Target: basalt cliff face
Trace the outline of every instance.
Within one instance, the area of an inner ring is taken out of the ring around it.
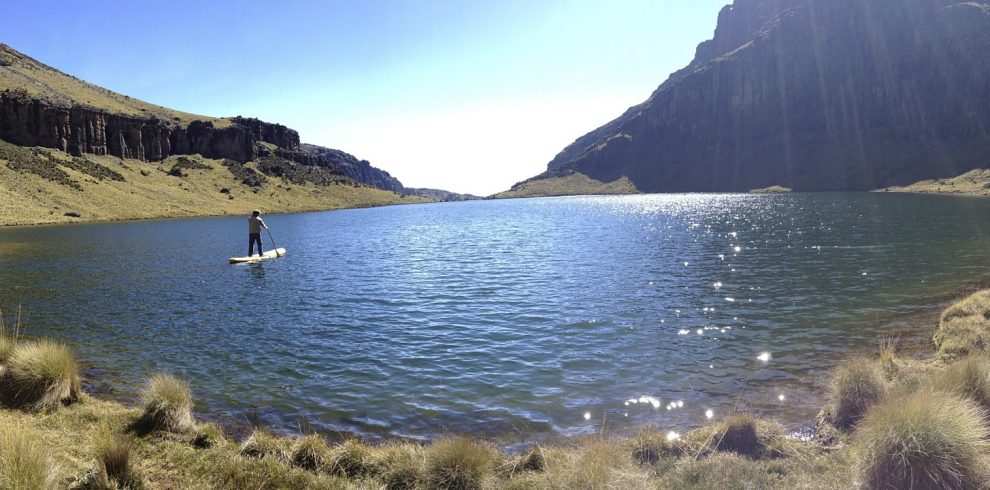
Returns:
[[[142,118],[108,113],[99,109],[83,107],[62,107],[27,97],[17,92],[0,93],[0,138],[19,146],[38,146],[57,149],[73,155],[85,153],[151,161],[162,160],[172,155],[200,154],[208,158],[229,158],[243,163],[257,158],[257,142],[267,142],[282,147],[299,149],[299,138],[296,132],[281,125],[266,123],[254,119],[232,118],[233,124],[219,129],[211,121],[193,121],[185,126],[155,118]]]
[[[800,190],[868,190],[931,178],[956,175],[973,168],[990,166],[990,3],[943,0],[738,0],[721,11],[714,37],[698,46],[694,62],[674,74],[646,100],[616,119],[582,137],[559,153],[539,179],[576,171],[605,183],[625,176],[644,192],[737,191],[780,185]]]
[[[211,118],[182,113],[117,94],[62,73],[0,43],[0,139],[21,146],[37,146],[57,149],[72,155],[91,154],[158,162],[174,155],[199,154],[210,159],[229,159],[243,163],[267,156],[279,157],[299,164],[318,167],[365,184],[400,193],[404,190],[400,181],[367,162],[341,151],[310,145],[301,145],[298,133],[288,127],[251,118]]]

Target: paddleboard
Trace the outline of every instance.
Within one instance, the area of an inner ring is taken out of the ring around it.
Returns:
[[[277,249],[264,252],[264,254],[241,257],[231,257],[229,260],[230,263],[238,263],[253,262],[271,258],[274,258],[282,256],[286,254],[286,250],[283,248],[277,248]]]

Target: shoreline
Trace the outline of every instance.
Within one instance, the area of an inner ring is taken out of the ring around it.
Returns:
[[[215,214],[175,215],[148,217],[99,219],[88,220],[84,219],[78,219],[74,221],[47,221],[27,223],[0,223],[0,229],[27,228],[32,228],[50,226],[65,226],[147,222],[215,218],[238,217],[242,216],[246,217],[250,215],[250,210],[246,210],[243,214],[231,213]],[[264,216],[275,216],[362,209],[368,209],[395,206],[430,204],[438,203],[440,201],[412,201],[410,202],[392,202],[377,204],[355,205],[356,206],[272,211],[263,213]],[[417,196],[410,195],[406,198],[416,198]]]
[[[937,328],[939,316],[944,309],[977,291],[990,290],[990,275],[968,282],[963,287],[934,296],[925,302],[927,306],[916,311],[892,315],[882,319],[874,326],[889,327],[897,325],[901,327],[875,340],[894,339],[898,341],[898,352],[919,360],[921,356],[932,356],[931,338]],[[128,405],[140,400],[136,391],[115,388],[114,380],[102,378],[98,375],[105,372],[95,360],[80,359],[80,363],[84,370],[94,374],[82,378],[93,382],[84,391],[105,401]],[[382,432],[375,437],[355,430],[335,429],[319,432],[324,436],[343,440],[354,438],[371,441],[429,441],[443,435],[399,435]],[[515,432],[489,433],[457,432],[469,436],[482,436],[491,441],[504,441],[509,446],[532,443],[564,442],[586,436],[581,434],[569,435],[554,431],[536,439],[517,440]],[[235,434],[245,434],[250,431],[253,424],[242,413],[208,412],[196,412],[197,416],[218,424]],[[877,344],[864,344],[848,351],[845,357],[858,357],[876,355]],[[269,424],[263,424],[286,436],[292,436],[291,426],[298,427],[306,421],[299,420],[280,427]],[[799,422],[783,424],[792,429],[802,429],[815,426],[815,419],[809,418]],[[682,430],[692,430],[705,424],[688,424],[676,428]],[[827,398],[827,393],[822,393],[812,405],[820,406]],[[622,437],[627,437],[635,428],[613,434]],[[97,389],[95,382],[101,382],[104,389]],[[237,418],[245,418],[245,422],[237,423]],[[641,429],[652,424],[636,426]],[[267,407],[257,407],[259,412]],[[34,337],[26,334],[29,339]]]
[[[105,224],[134,222],[233,217],[241,214],[225,212],[181,215],[173,214],[144,217],[131,217],[100,219],[78,218],[68,221],[40,221],[7,223],[0,221],[0,229],[71,225]],[[411,195],[398,195],[400,201],[375,204],[361,204],[349,206],[327,207],[304,207],[296,209],[281,209],[265,212],[264,215],[284,215],[357,209],[366,209],[383,207],[440,203],[446,201],[434,201],[424,197]],[[671,195],[690,194],[737,195],[768,195],[814,193],[801,191],[758,193],[752,191],[746,192],[712,193],[708,192],[666,193],[644,193],[578,194],[506,197],[488,197],[477,200],[537,199],[578,197]],[[952,191],[892,190],[893,187],[866,191],[822,191],[826,193],[836,192],[847,193],[907,194],[935,196],[974,198],[989,198],[990,193],[967,193]],[[408,198],[409,202],[402,202]],[[250,211],[245,211],[245,215]]]
[[[462,456],[477,455],[476,485],[455,488],[565,488],[594,481],[625,482],[624,488],[644,488],[674,484],[687,488],[705,488],[715,485],[713,478],[732,475],[730,481],[774,488],[801,486],[817,488],[844,488],[856,482],[848,469],[851,460],[859,467],[861,436],[841,428],[835,414],[841,412],[842,394],[826,397],[813,429],[796,434],[777,422],[746,410],[718,417],[698,427],[641,427],[638,434],[615,434],[603,428],[598,435],[559,437],[549,441],[529,440],[507,445],[496,436],[440,434],[426,441],[395,438],[372,441],[342,432],[329,439],[300,424],[297,433],[274,434],[256,424],[233,431],[209,422],[175,428],[159,427],[146,433],[134,432],[137,422],[148,418],[150,384],[141,395],[144,405],[131,406],[103,395],[82,394],[40,412],[10,406],[8,374],[16,371],[16,349],[38,342],[22,337],[12,355],[1,356],[0,397],[0,432],[12,426],[51,443],[51,459],[62,453],[60,477],[67,488],[77,488],[100,474],[100,456],[93,454],[90,440],[106,430],[130,441],[137,472],[153,488],[185,488],[193,482],[211,482],[205,488],[236,488],[253,478],[264,478],[262,487],[363,488],[384,484],[385,488],[433,488],[439,465],[463,465]],[[833,377],[864,363],[878,373],[888,371],[889,396],[896,396],[895,384],[938,377],[957,359],[985,362],[968,355],[946,354],[946,325],[952,320],[943,313],[937,328],[915,327],[943,336],[941,346],[929,343],[925,359],[908,358],[891,343],[868,355],[849,352],[849,359],[834,370]],[[938,295],[932,302],[953,302],[947,310],[963,308],[977,296],[990,298],[990,290],[981,290],[966,298],[964,294],[990,282],[990,278],[980,278],[953,294]],[[392,482],[395,460],[399,458],[413,485],[397,485]],[[749,440],[722,447],[738,425],[753,434]],[[906,318],[897,316],[903,322],[933,317],[935,306]],[[589,464],[602,465],[605,481],[584,471]],[[990,327],[990,299],[979,318]],[[191,401],[183,410],[193,419]],[[362,468],[359,472],[348,469],[352,463]],[[958,337],[956,343],[970,342],[967,337]],[[982,348],[982,343],[971,343],[970,349]],[[91,389],[96,379],[86,379]],[[558,478],[571,483],[558,485]]]

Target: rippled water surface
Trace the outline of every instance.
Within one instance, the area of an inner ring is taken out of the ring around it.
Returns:
[[[226,257],[245,254],[245,217],[0,229],[0,303],[8,322],[18,303],[28,312],[29,332],[70,342],[90,368],[92,390],[118,389],[128,399],[147,375],[162,369],[189,379],[201,413],[237,421],[258,421],[288,429],[305,423],[327,431],[355,431],[368,436],[427,436],[463,432],[543,437],[591,432],[605,425],[621,432],[646,424],[683,428],[726,413],[738,405],[796,424],[809,422],[819,405],[828,369],[849,352],[868,350],[899,327],[891,319],[932,308],[932,301],[986,276],[990,268],[990,200],[907,195],[857,194],[799,194],[791,195],[669,195],[563,198],[418,205],[266,217],[278,246],[288,248],[287,257],[252,265],[227,265]]]

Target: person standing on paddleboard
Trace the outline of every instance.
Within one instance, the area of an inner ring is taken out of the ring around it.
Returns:
[[[255,241],[257,242],[258,248],[258,256],[263,255],[261,235],[261,228],[269,229],[260,216],[260,210],[254,210],[248,219],[249,233],[249,250],[248,257],[252,256]]]

